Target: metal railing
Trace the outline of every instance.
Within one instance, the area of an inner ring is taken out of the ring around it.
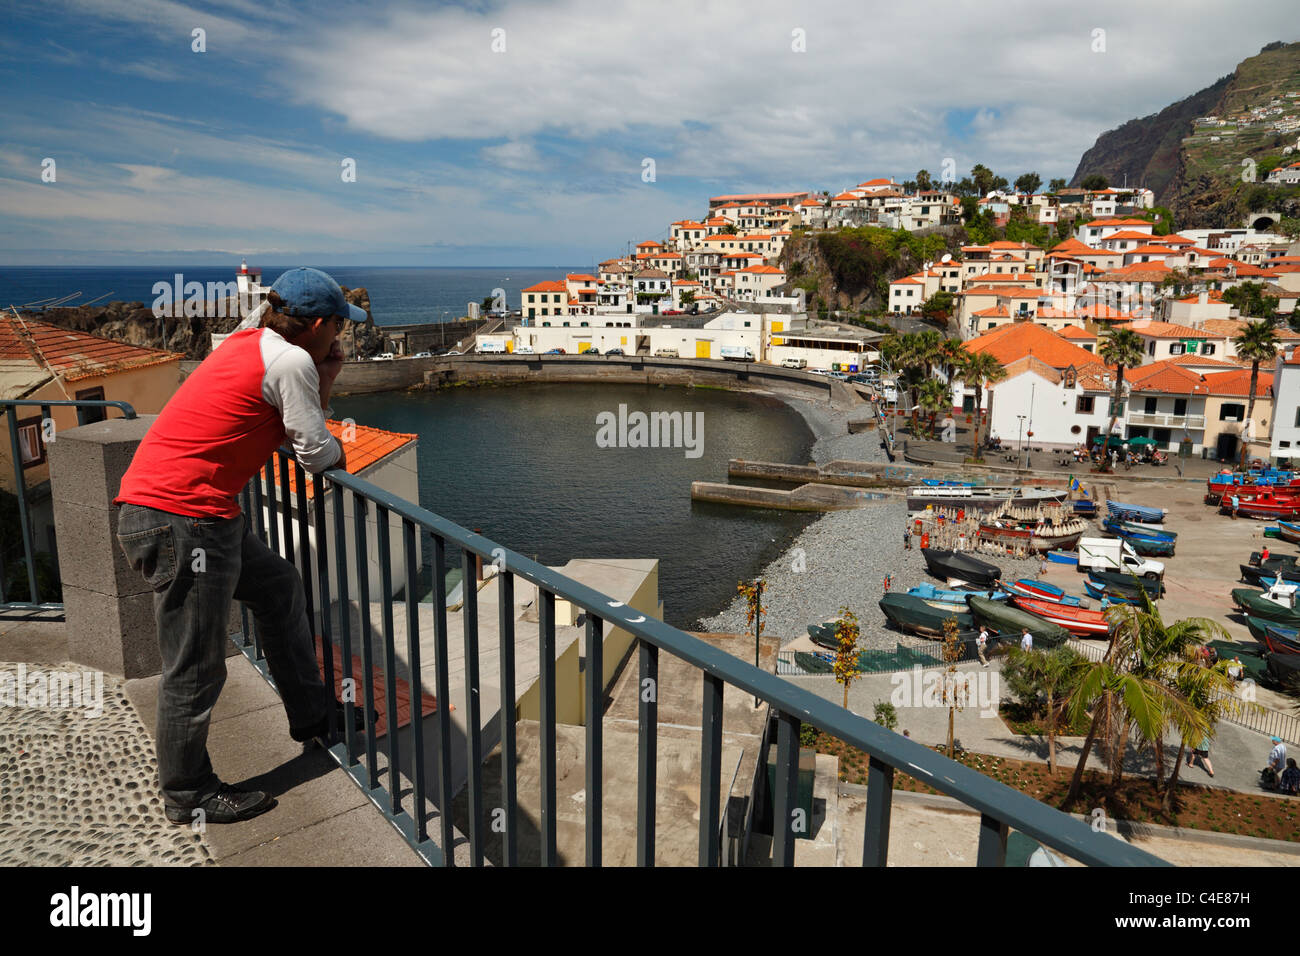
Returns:
[[[404,802],[395,720],[387,731],[387,782],[378,773],[375,729],[367,720],[364,741],[355,739],[352,701],[344,700],[344,740],[329,751],[416,851],[430,864],[451,866],[459,838],[453,825],[447,603],[443,590],[448,546],[461,549],[464,581],[473,582],[476,556],[498,566],[501,812],[493,808],[492,829],[501,834],[500,863],[517,865],[520,833],[517,764],[514,589],[517,579],[534,584],[538,593],[540,815],[536,822],[542,865],[557,865],[557,599],[585,612],[587,675],[603,675],[602,642],[607,625],[637,638],[638,688],[657,688],[661,651],[694,666],[702,673],[698,864],[720,865],[722,721],[725,688],[766,702],[776,726],[775,865],[792,866],[799,815],[795,808],[800,725],[803,721],[869,754],[869,794],[863,851],[864,866],[886,865],[895,770],[917,777],[980,813],[978,865],[1003,865],[1009,827],[1075,859],[1093,865],[1163,865],[1162,861],[795,685],[351,474],[333,469],[315,477],[311,496],[303,468],[282,448],[241,493],[243,506],[259,536],[268,531],[273,551],[281,535],[299,564],[311,619],[319,605],[326,687],[335,687],[334,636],[329,609],[336,599],[340,609],[339,652],[350,667],[356,640],[350,621],[349,570],[357,575],[365,712],[373,712],[372,668],[376,642],[382,642],[389,702],[395,694],[390,521],[400,522],[411,716],[406,772],[411,800]],[[480,706],[478,591],[467,585],[463,611],[466,785],[461,846],[473,866],[483,865],[486,834]],[[438,836],[431,835],[420,702],[423,696],[418,609],[420,546],[431,546],[435,697],[437,701]],[[655,865],[658,693],[638,693],[635,847],[638,866]],[[602,864],[602,769],[603,679],[585,680],[585,863]],[[382,607],[379,635],[371,635],[367,515],[375,515]],[[244,614],[244,651],[257,663],[263,654]],[[350,502],[354,536],[349,556],[345,512]],[[339,594],[330,594],[330,562],[336,570]],[[328,555],[329,520],[338,546]],[[295,520],[299,541],[315,547],[293,548]]]
[[[1206,419],[1204,415],[1181,415],[1162,413],[1130,412],[1127,423],[1131,425],[1154,426],[1201,429],[1205,427]]]
[[[87,400],[0,400],[0,413],[7,417],[21,541],[29,594],[29,601],[9,601],[7,577],[4,558],[8,542],[0,541],[0,611],[62,611],[64,606],[61,601],[42,601],[39,592],[35,550],[33,540],[27,484],[24,469],[18,421],[18,409],[22,407],[39,408],[41,417],[36,440],[43,444],[54,439],[52,409],[56,407],[76,407],[80,420],[82,410],[92,408],[118,408],[125,419],[136,419],[136,413],[131,404],[121,401]]]

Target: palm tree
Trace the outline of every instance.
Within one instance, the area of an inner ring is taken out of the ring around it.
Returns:
[[[1272,361],[1277,354],[1276,331],[1270,321],[1250,322],[1240,335],[1234,338],[1237,356],[1252,361],[1248,409],[1243,430],[1243,439],[1240,454],[1240,464],[1244,465],[1247,456],[1248,444],[1244,439],[1246,434],[1252,430],[1253,414],[1255,405],[1260,361]]]
[[[1009,681],[1019,680],[1045,694],[1048,741],[1048,762],[1050,775],[1056,774],[1056,747],[1057,725],[1070,690],[1088,666],[1087,660],[1069,647],[1063,645],[1049,651],[1037,650],[1023,651],[1017,647],[1011,649],[1004,675]]]
[[[975,426],[974,430],[972,456],[974,461],[981,461],[981,433],[980,422],[982,414],[982,400],[984,387],[995,383],[1006,377],[1005,369],[992,354],[986,352],[968,353],[963,360],[960,373],[964,384],[973,388],[975,393],[974,410]]]
[[[1123,395],[1123,382],[1125,368],[1140,365],[1144,356],[1142,339],[1131,329],[1113,329],[1099,348],[1099,354],[1106,362],[1117,367],[1117,375],[1114,393],[1112,397],[1111,417],[1106,431],[1103,436],[1103,458],[1101,471],[1109,471],[1109,459],[1106,454],[1109,448],[1109,441],[1117,419]]]
[[[930,413],[929,429],[931,438],[934,437],[937,414],[946,409],[951,415],[952,407],[950,390],[941,380],[933,378],[929,378],[920,384],[918,395],[920,406]]]
[[[1232,715],[1248,707],[1259,707],[1254,704],[1248,704],[1235,696],[1232,680],[1227,674],[1227,661],[1221,661],[1212,667],[1205,667],[1193,660],[1185,660],[1178,665],[1172,676],[1173,687],[1188,703],[1202,719],[1185,725],[1173,724],[1181,738],[1173,769],[1164,790],[1162,798],[1162,810],[1172,812],[1178,777],[1188,741],[1196,741],[1207,735],[1211,735],[1219,720]],[[1198,730],[1203,722],[1204,730]]]
[[[938,356],[945,369],[948,388],[951,392],[954,375],[961,369],[965,359],[968,354],[961,339],[951,337],[942,340],[937,349]]]

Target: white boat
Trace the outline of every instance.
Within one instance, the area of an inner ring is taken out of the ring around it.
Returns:
[[[940,507],[951,507],[982,511],[1062,502],[1068,494],[1067,488],[1046,488],[1039,486],[910,486],[907,491],[907,505],[910,512],[924,511],[927,506]]]

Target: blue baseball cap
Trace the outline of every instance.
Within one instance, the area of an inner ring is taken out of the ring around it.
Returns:
[[[364,322],[367,317],[365,310],[347,302],[340,287],[334,279],[320,270],[309,268],[298,268],[284,272],[271,287],[284,303],[282,312],[296,317],[325,318],[337,316],[357,322]]]

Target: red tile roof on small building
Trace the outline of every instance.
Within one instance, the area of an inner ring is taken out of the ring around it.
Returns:
[[[1075,345],[1055,332],[1031,322],[1019,322],[996,328],[964,343],[964,347],[971,353],[988,352],[1004,365],[1030,355],[1034,356],[1054,368],[1063,369],[1069,366],[1096,363],[1097,357],[1092,353]]]
[[[185,357],[179,353],[137,346],[102,337],[70,330],[29,318],[20,319],[10,313],[0,316],[0,364],[11,366],[15,364],[46,368],[65,382],[69,382],[178,361]]]

